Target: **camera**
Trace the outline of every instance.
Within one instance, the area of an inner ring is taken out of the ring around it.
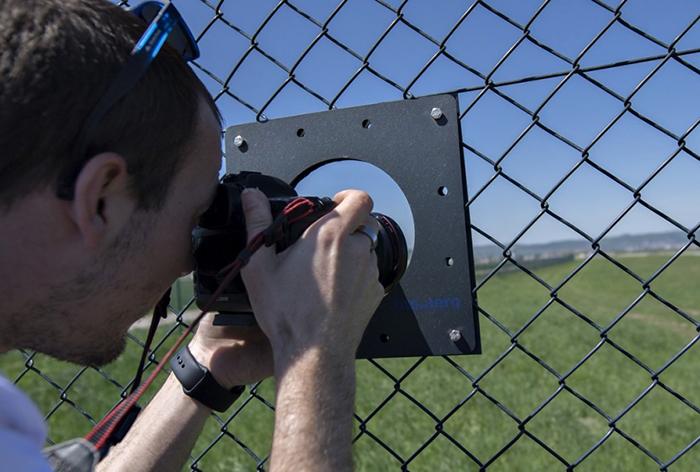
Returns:
[[[226,174],[219,185],[212,206],[201,216],[198,226],[193,230],[194,280],[196,305],[200,308],[208,306],[210,311],[219,313],[215,318],[214,325],[247,325],[255,323],[250,304],[242,278],[238,274],[214,301],[210,299],[221,284],[226,274],[222,270],[231,264],[246,246],[247,238],[244,215],[241,203],[241,193],[246,188],[257,188],[269,198],[273,219],[280,215],[287,205],[299,197],[293,187],[278,178],[255,172],[243,172],[235,174]],[[389,217],[380,213],[371,213],[379,228],[375,250],[379,272],[379,279],[387,294],[399,280],[407,267],[408,251],[404,235],[397,223]],[[279,253],[291,246],[311,224],[333,208],[336,204],[328,197],[304,196],[326,211],[312,214],[292,223],[285,225],[275,244],[275,250]]]

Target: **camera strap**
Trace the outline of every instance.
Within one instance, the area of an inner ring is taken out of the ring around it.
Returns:
[[[205,307],[183,332],[158,363],[153,354],[149,355],[150,345],[154,337],[160,318],[165,318],[170,297],[170,288],[164,295],[155,307],[152,320],[142,354],[138,370],[133,381],[130,394],[116,405],[84,438],[100,452],[100,458],[104,458],[112,445],[116,444],[124,437],[135,420],[141,408],[136,404],[182,344],[201,320],[210,310],[211,306],[249,261],[253,254],[263,246],[269,247],[286,238],[285,232],[291,224],[298,223],[311,216],[321,217],[332,210],[335,205],[330,199],[321,199],[300,197],[291,201],[267,228],[253,237],[232,263],[223,268],[219,273],[223,279]],[[146,358],[156,363],[156,367],[142,384],[140,383]]]

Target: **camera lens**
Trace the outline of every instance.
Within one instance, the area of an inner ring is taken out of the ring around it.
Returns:
[[[377,243],[376,251],[379,273],[379,281],[385,287],[385,292],[389,292],[394,285],[401,279],[407,267],[408,253],[406,242],[403,232],[395,221],[391,218],[380,213],[371,213],[380,226]]]

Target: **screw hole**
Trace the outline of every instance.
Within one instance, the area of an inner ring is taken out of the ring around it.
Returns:
[[[445,262],[448,267],[452,267],[454,264],[454,259],[451,257],[447,257],[445,260]]]
[[[390,339],[389,335],[384,333],[380,335],[380,341],[383,343],[387,343]]]
[[[305,130],[303,128],[299,128],[296,133],[297,136],[299,137],[303,137],[305,134]]]
[[[447,196],[448,194],[448,188],[445,186],[440,186],[438,189],[438,194],[442,196]]]
[[[362,121],[362,127],[366,129],[367,129],[371,128],[372,124],[370,120],[368,119],[366,119]]]

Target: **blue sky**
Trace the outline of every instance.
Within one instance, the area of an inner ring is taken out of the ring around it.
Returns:
[[[675,141],[628,113],[588,151],[592,160],[634,188],[677,148]],[[595,238],[632,200],[632,193],[588,165],[581,166],[548,200],[551,209]],[[599,132],[623,109],[623,103],[576,75],[539,111],[540,122],[584,149]],[[700,74],[670,60],[631,98],[632,107],[676,135],[682,135],[700,116]],[[530,26],[532,37],[570,58],[574,59],[611,19],[614,14],[590,0],[553,0]],[[581,153],[535,127],[516,146],[501,163],[503,171],[542,197],[581,159]],[[446,52],[486,75],[520,37],[522,32],[479,4],[446,42]],[[531,122],[531,117],[492,92],[486,92],[461,120],[465,144],[496,161]],[[682,151],[641,193],[644,199],[689,228],[700,223],[700,162]],[[473,223],[506,244],[538,213],[539,203],[500,176],[469,206]],[[402,87],[407,87],[439,48],[400,22],[386,37],[368,59],[371,67]],[[363,63],[323,37],[294,70],[296,79],[331,102]],[[363,57],[397,16],[375,0],[348,0],[328,25],[329,34]],[[621,7],[621,18],[668,44],[700,13],[698,0],[630,0]],[[287,5],[282,5],[256,37],[260,48],[290,69],[321,30]],[[287,78],[289,74],[254,50],[229,80],[229,91],[259,110]],[[249,47],[250,40],[217,19],[199,39],[202,56],[197,63],[224,82]],[[616,23],[580,60],[581,68],[666,53],[664,48]],[[405,19],[440,42],[473,1],[409,0],[402,11]],[[491,77],[495,83],[572,69],[567,63],[525,40]],[[484,80],[440,56],[409,90],[415,96],[483,86]],[[364,70],[335,101],[337,108],[401,99],[402,92]],[[224,0],[219,7],[224,19],[251,36],[279,2]],[[329,106],[291,82],[263,111],[270,118],[327,110]],[[591,77],[626,98],[660,60],[589,73]],[[609,234],[672,231],[674,227],[638,204]],[[532,111],[561,81],[560,77],[497,88]],[[214,1],[175,0],[196,37],[215,19]],[[521,244],[575,238],[576,234],[550,217],[544,217],[521,238]],[[521,24],[527,23],[542,2],[529,0],[488,0],[489,5]],[[474,195],[494,174],[493,166],[465,149],[469,195]],[[217,101],[227,125],[254,121],[256,114],[224,93]],[[338,1],[296,0],[292,4],[322,24],[338,5]],[[675,46],[677,51],[700,48],[700,20]],[[328,188],[343,188],[346,173],[336,172],[323,179]],[[685,138],[690,149],[700,153],[700,128]],[[212,95],[219,96],[223,86],[198,71]],[[459,100],[463,110],[472,103],[480,91],[462,93]],[[683,56],[693,66],[700,69],[700,53]],[[401,1],[385,0],[386,5],[398,7]]]

